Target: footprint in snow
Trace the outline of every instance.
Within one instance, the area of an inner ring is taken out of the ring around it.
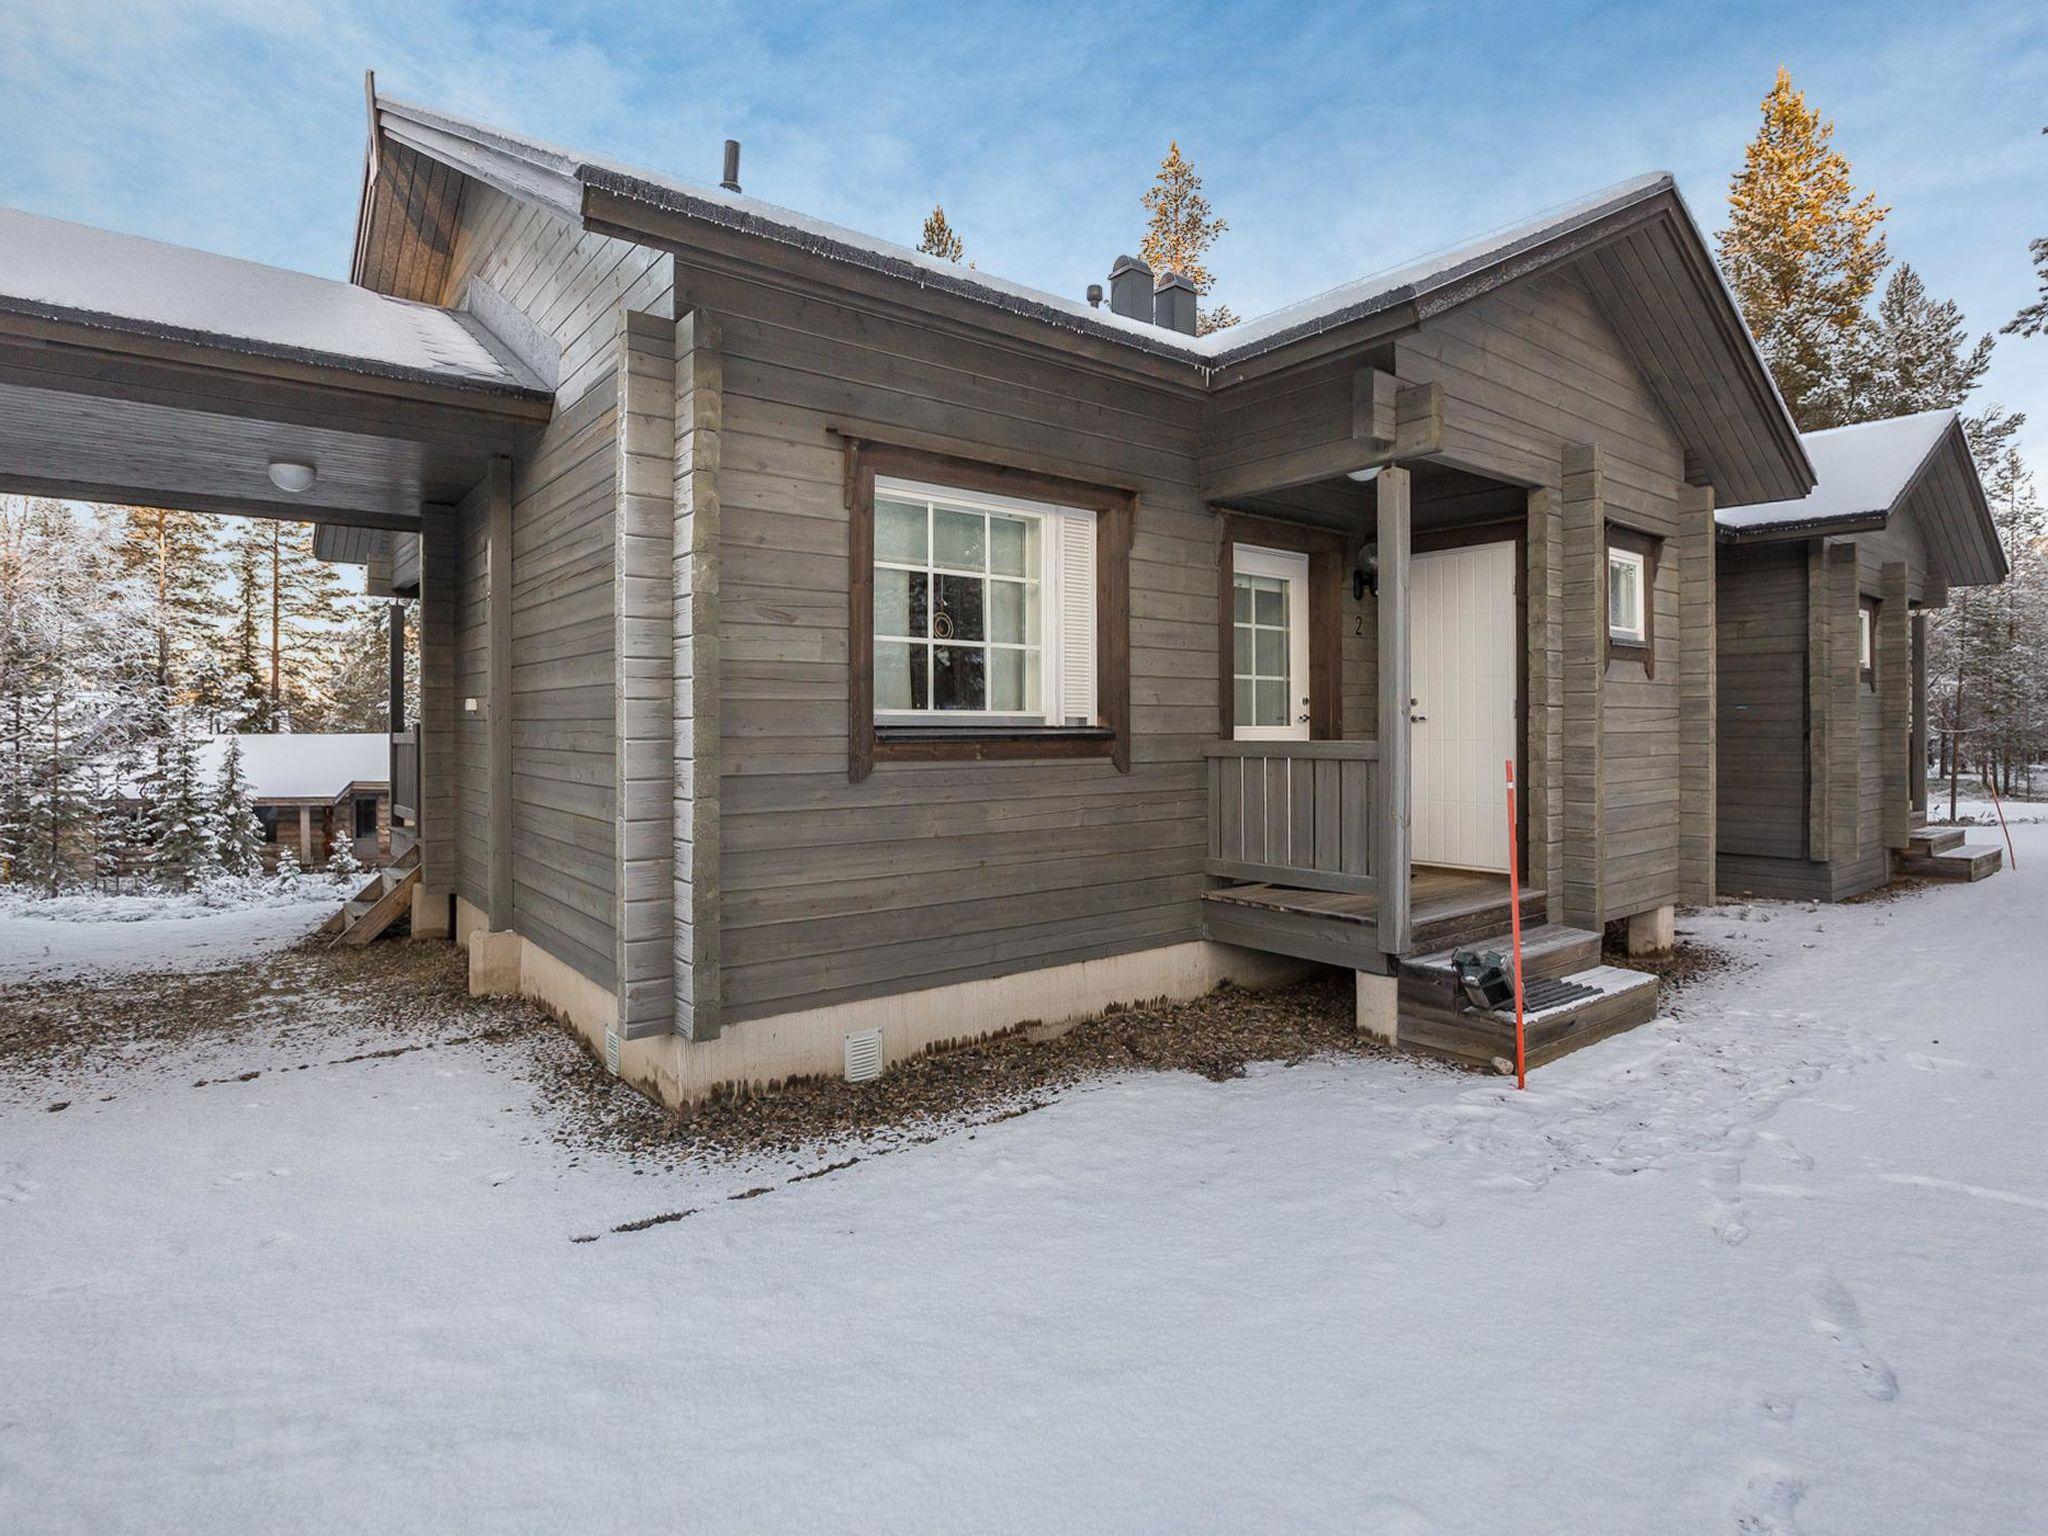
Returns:
[[[1920,1053],[1907,1053],[1904,1059],[1909,1066],[1921,1071],[1940,1074],[1960,1073],[1983,1078],[1990,1078],[1996,1075],[1994,1069],[1969,1061]]]
[[[1382,1191],[1382,1197],[1390,1207],[1405,1219],[1422,1228],[1432,1230],[1439,1228],[1444,1224],[1445,1214],[1440,1205],[1428,1197],[1397,1184]]]
[[[1806,1490],[1805,1480],[1779,1469],[1763,1468],[1752,1475],[1734,1505],[1735,1529],[1747,1536],[1789,1536],[1797,1530],[1794,1513]]]
[[[1873,1400],[1889,1402],[1896,1399],[1901,1388],[1898,1379],[1891,1366],[1866,1349],[1860,1310],[1850,1292],[1834,1276],[1826,1276],[1816,1291],[1816,1298],[1822,1314],[1815,1325],[1841,1345],[1860,1389]]]

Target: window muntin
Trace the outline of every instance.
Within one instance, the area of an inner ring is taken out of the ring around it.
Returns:
[[[1234,578],[1233,643],[1234,719],[1240,727],[1282,727],[1289,723],[1294,680],[1291,675],[1292,617],[1289,610],[1292,583],[1281,577],[1238,571]]]
[[[1058,550],[1062,538],[1093,537],[1093,515],[1038,503],[878,477],[874,498],[874,713],[881,723],[1061,723],[1060,676],[1063,605],[1077,605],[1092,626],[1094,591],[1063,591]]]
[[[1608,553],[1609,640],[1625,644],[1642,645],[1647,643],[1646,605],[1647,601],[1647,559],[1641,552],[1611,547]]]

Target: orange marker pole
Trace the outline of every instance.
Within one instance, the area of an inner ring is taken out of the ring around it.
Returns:
[[[1512,940],[1516,1014],[1515,1061],[1518,1090],[1526,1090],[1525,1023],[1521,921],[1519,899],[1519,864],[1517,826],[1515,770],[1513,759],[1506,761],[1506,798],[1508,833]]]
[[[1995,769],[1987,763],[1985,771],[1985,785],[1991,795],[1999,822],[2007,844],[2009,866],[2016,871],[2017,867],[2016,854],[2010,832],[1994,782]]]

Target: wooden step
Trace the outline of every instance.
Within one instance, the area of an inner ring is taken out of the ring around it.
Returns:
[[[1963,828],[1918,829],[1911,837],[1907,850],[1910,855],[1925,856],[1936,854],[1961,846],[1966,838]]]
[[[332,940],[332,944],[358,946],[368,944],[402,916],[410,913],[412,891],[419,884],[420,872],[416,867],[407,872],[390,888],[377,897],[363,914],[353,920]]]
[[[1525,1018],[1526,1061],[1531,1067],[1543,1065],[1583,1046],[1656,1017],[1660,986],[1656,976],[1597,963],[1560,974],[1560,979],[1595,989],[1596,994],[1530,1013]],[[1398,1044],[1403,1048],[1481,1068],[1513,1058],[1515,1023],[1513,1006],[1485,1014],[1465,1004],[1461,994],[1448,993],[1426,974],[1409,975],[1405,966],[1398,996]]]
[[[1970,882],[1983,879],[1999,871],[2003,863],[2003,850],[1996,845],[1969,845],[1965,844],[1930,854],[1907,853],[1896,856],[1897,873],[1945,881]]]
[[[1526,981],[1547,977],[1559,977],[1600,964],[1601,935],[1562,924],[1543,924],[1523,930],[1523,974]],[[1411,973],[1456,987],[1456,973],[1451,958],[1460,949],[1497,950],[1505,957],[1511,953],[1511,934],[1448,948],[1428,954],[1403,959],[1403,974]]]

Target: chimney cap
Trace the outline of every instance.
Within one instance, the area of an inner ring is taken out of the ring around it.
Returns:
[[[1113,263],[1110,274],[1112,282],[1120,275],[1130,271],[1142,272],[1149,276],[1153,272],[1148,263],[1139,257],[1130,255],[1120,255]]]
[[[1156,277],[1156,289],[1178,288],[1193,293],[1197,291],[1191,279],[1175,270],[1168,269]]]

